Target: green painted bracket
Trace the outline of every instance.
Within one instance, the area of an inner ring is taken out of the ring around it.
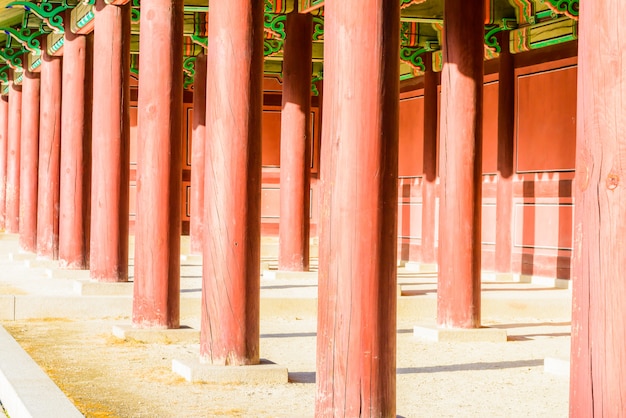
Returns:
[[[130,59],[130,73],[135,75],[138,76],[139,74],[139,56],[135,54],[131,54]]]
[[[272,13],[281,13],[285,14],[290,12],[294,10],[294,0],[264,0],[264,8],[265,12]]]
[[[1,68],[0,69],[0,81],[3,85],[4,84],[8,83],[8,77],[10,68],[8,65]]]
[[[1,60],[8,64],[8,66],[15,70],[22,70],[22,55],[24,54],[24,50],[20,48],[21,49],[7,48],[0,48],[0,60]]]
[[[0,31],[4,32],[5,34],[14,39],[19,43],[27,50],[34,53],[41,53],[41,45],[38,37],[46,34],[46,32],[40,31],[33,32],[27,27],[20,30],[15,29],[11,27],[0,27]]]
[[[284,43],[282,40],[272,39],[265,39],[264,42],[264,56],[266,57],[274,55],[281,51],[283,48]]]
[[[190,56],[185,58],[183,61],[183,70],[184,72],[193,76],[195,75],[195,68],[196,56]]]
[[[410,6],[417,2],[414,0],[401,0],[400,3],[400,8],[403,9]]]
[[[69,8],[65,1],[60,5],[56,7],[50,3],[44,2],[39,5],[26,1],[15,1],[10,3],[6,6],[7,8],[22,7],[28,12],[33,14],[38,17],[55,33],[64,33],[63,20],[62,13]]]
[[[264,23],[265,31],[270,33],[274,39],[280,40],[284,40],[286,36],[285,29],[286,15],[267,13],[265,13],[264,18]]]
[[[577,20],[579,16],[579,0],[546,0],[545,3],[547,6],[557,13],[564,14],[569,17],[573,19]]]
[[[318,16],[314,16],[313,19],[313,41],[323,41],[324,39],[324,21],[323,17]]]
[[[422,47],[401,47],[400,52],[400,59],[408,64],[416,70],[423,72],[426,71],[426,68],[421,55],[428,51]]]
[[[492,51],[496,53],[501,53],[501,48],[496,37],[497,33],[504,31],[515,29],[517,28],[517,24],[516,19],[508,18],[503,18],[500,24],[485,26],[486,32],[484,37],[486,46]]]
[[[426,67],[423,60],[422,55],[427,52],[431,52],[435,49],[434,45],[437,43],[426,42],[426,46],[408,47],[402,46],[400,49],[400,59],[411,66],[416,70],[422,72],[426,72]]]
[[[200,45],[207,49],[208,45],[208,37],[203,37],[194,34],[189,36],[191,40],[195,43]]]
[[[132,0],[131,15],[131,21],[134,23],[138,23],[140,20],[140,0]]]
[[[317,73],[319,74],[314,74],[312,78],[311,89],[313,95],[315,96],[319,96],[319,94],[320,94],[316,84],[319,81],[323,80],[323,73]]]

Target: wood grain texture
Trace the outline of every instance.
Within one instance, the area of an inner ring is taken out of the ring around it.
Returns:
[[[399,3],[382,0],[359,1],[331,0],[325,2],[325,72],[321,175],[323,194],[321,203],[318,324],[317,343],[317,373],[316,416],[375,417],[395,416],[396,402],[396,286],[398,143],[399,103]]]
[[[430,54],[426,59],[427,63],[427,70],[424,76],[424,133],[423,166],[422,199],[422,224],[421,257],[422,263],[436,263],[436,209],[437,157],[438,127],[438,105],[439,101],[438,82],[438,74],[432,70],[432,58]]]
[[[204,207],[206,224],[204,240],[200,354],[202,359],[213,364],[232,365],[255,364],[259,362],[260,234],[262,83],[263,65],[263,2],[256,0],[232,0],[213,4],[209,16],[207,86],[207,127],[205,181],[205,202],[212,202]],[[232,22],[238,22],[238,30],[233,31]]]
[[[8,136],[9,104],[9,99],[8,95],[0,96],[0,229],[4,230],[6,219],[6,192],[7,170],[7,158]]]
[[[62,119],[61,148],[59,241],[59,257],[61,266],[74,269],[83,269],[88,268],[89,254],[91,186],[91,160],[93,65],[93,44],[87,36],[74,34],[67,28],[63,50],[63,82],[61,115]]]
[[[444,36],[440,133],[441,137],[440,148],[439,268],[437,324],[441,327],[471,328],[480,326],[481,236],[481,193],[482,169],[481,158],[482,124],[483,54],[483,7],[463,0],[447,0],[444,12]]]
[[[504,31],[500,42],[502,50],[499,59],[498,104],[498,118],[497,171],[498,175],[497,180],[496,234],[495,265],[497,272],[507,273],[511,272],[512,235],[513,191],[513,176],[515,172],[514,161],[515,121],[515,106],[514,102],[515,78],[513,57],[509,50],[509,39],[508,32]]]
[[[6,210],[5,231],[11,233],[19,233],[19,199],[20,177],[21,125],[22,103],[22,87],[14,84],[11,79],[9,82],[9,109],[8,132],[7,157],[6,200]]]
[[[624,189],[626,174],[626,83],[626,48],[620,25],[626,17],[626,11],[619,0],[609,0],[600,2],[582,2],[580,9],[580,27],[578,81],[578,104],[575,197],[573,278],[572,339],[570,385],[570,417],[622,417],[626,415],[626,352],[624,348],[626,328],[623,321],[626,316],[624,269],[626,262],[626,247],[623,242],[626,231],[626,193]]]
[[[142,70],[139,80],[138,101],[137,170],[137,211],[135,227],[135,268],[132,321],[134,326],[142,327],[179,328],[181,204],[183,80],[182,76],[183,0],[153,0],[142,5],[142,20],[140,32],[140,43]]]
[[[92,186],[91,195],[90,278],[102,281],[128,281],[129,188],[129,158],[130,124],[129,107],[130,91],[129,86],[130,64],[130,5],[120,6],[106,5],[104,0],[98,0],[94,8],[95,20],[94,47],[94,62],[93,97],[94,107],[92,123]]]
[[[207,61],[205,53],[201,53],[196,59],[195,66],[195,74],[193,90],[193,121],[191,159],[191,175],[190,228],[191,252],[201,254],[203,246],[202,247],[204,228],[204,187],[205,165],[206,121],[206,103]]]
[[[26,251],[35,253],[37,246],[37,217],[39,142],[40,110],[40,74],[25,71],[22,83],[22,117],[21,122],[22,126],[20,173],[20,206],[19,239],[20,247]]]
[[[37,256],[58,260],[59,232],[59,208],[60,190],[59,186],[60,174],[61,117],[62,58],[50,56],[45,52],[45,46],[42,50],[41,81],[41,99],[39,145],[38,193],[37,204]]]
[[[278,264],[279,270],[296,271],[308,271],[309,267],[310,203],[311,151],[311,131],[310,126],[311,98],[312,26],[312,15],[293,12],[287,16],[283,71],[283,91],[282,100],[280,152],[280,213],[279,236],[279,255]]]

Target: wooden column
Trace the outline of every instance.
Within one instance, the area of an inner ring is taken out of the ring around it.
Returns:
[[[626,124],[626,86],[622,81],[626,76],[625,55],[626,42],[617,23],[626,19],[626,10],[620,0],[581,2],[579,23],[578,88],[574,236],[571,368],[570,379],[570,417],[594,417],[623,416],[626,392],[626,352],[624,348],[626,329],[624,322],[626,314],[624,270],[626,266],[626,247],[623,240],[626,235],[626,175],[623,164],[626,159],[626,138],[623,134],[623,128]]]
[[[325,86],[322,142],[323,146],[321,220],[317,349],[317,383],[316,416],[375,417],[395,417],[396,387],[396,308],[397,208],[399,93],[399,2],[384,0],[327,0],[325,4]]]
[[[92,123],[92,172],[90,242],[90,278],[102,281],[128,281],[129,182],[129,149],[130,127],[129,113],[130,35],[130,3],[123,6],[106,5],[104,0],[97,0],[95,7],[94,58],[93,87],[93,103],[97,105],[94,109]]]
[[[287,16],[285,28],[286,36],[284,51],[282,109],[281,118],[280,173],[280,197],[279,249],[278,270],[297,271],[307,271],[309,266],[310,196],[311,142],[310,120],[312,43],[312,15],[293,12]]]
[[[202,360],[213,364],[230,365],[258,364],[259,360],[260,254],[261,143],[263,52],[263,3],[255,0],[232,0],[212,3],[209,16],[207,84],[207,126],[205,178],[205,196],[210,197],[211,205],[205,205],[206,226],[204,235],[202,303],[200,353]],[[232,22],[237,22],[237,30],[233,30]]]
[[[39,155],[37,214],[37,252],[38,256],[54,259],[58,259],[59,241],[59,208],[60,154],[61,132],[61,96],[62,74],[62,58],[50,56],[46,53],[45,41],[43,42],[42,53],[41,78],[41,104],[39,142],[40,140]]]
[[[93,45],[86,36],[73,34],[67,24],[63,53],[63,85],[61,151],[59,244],[60,266],[75,269],[88,269],[89,253],[89,238],[90,216],[92,110],[93,68]]]
[[[469,2],[462,0],[447,0],[444,12],[444,44],[443,48],[444,64],[442,75],[442,91],[440,145],[440,159],[439,266],[437,322],[439,327],[472,328],[480,326],[481,276],[481,191],[482,177],[481,156],[482,134],[482,110],[484,27],[484,2]]]
[[[421,249],[421,263],[435,264],[437,262],[436,253],[436,213],[437,147],[438,113],[439,94],[438,90],[439,76],[432,68],[432,54],[427,54],[426,59],[426,71],[424,75],[424,128],[423,163],[422,196],[422,226]]]
[[[142,19],[140,33],[140,54],[141,68],[138,97],[137,196],[134,293],[133,298],[133,325],[141,327],[156,327],[179,328],[180,272],[182,118],[183,86],[182,60],[183,30],[183,0],[152,0],[142,5]]]
[[[195,66],[195,74],[193,92],[193,120],[192,143],[191,197],[190,208],[190,230],[191,252],[195,254],[202,254],[202,246],[204,226],[204,200],[205,152],[206,130],[206,103],[207,61],[205,53],[201,53],[196,59]]]
[[[26,70],[23,77],[22,88],[21,148],[20,179],[20,206],[19,241],[21,249],[34,253],[37,249],[37,229],[38,183],[39,139],[40,115],[40,75]]]
[[[495,261],[496,271],[502,273],[511,273],[512,237],[513,193],[514,159],[514,127],[515,119],[514,100],[515,78],[513,57],[509,50],[509,31],[501,33],[500,43],[501,49],[499,60],[498,105],[498,155],[497,168],[498,172],[497,185],[496,216],[496,248]]]
[[[6,212],[6,190],[7,168],[7,157],[8,135],[9,105],[9,98],[7,94],[0,97],[0,230],[5,230]]]
[[[6,200],[6,212],[5,231],[11,233],[19,233],[19,206],[20,184],[20,155],[22,100],[22,87],[15,84],[13,80],[9,80],[9,109],[8,132],[7,159]],[[16,77],[14,72],[11,77]]]

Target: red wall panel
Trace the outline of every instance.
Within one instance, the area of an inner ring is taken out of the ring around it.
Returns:
[[[423,125],[424,111],[424,104],[423,95],[401,99],[399,110],[399,177],[421,176],[423,173],[423,151],[424,129]]]
[[[262,119],[262,165],[265,167],[280,167],[280,146],[281,124],[281,107],[264,107]]]
[[[576,104],[576,66],[571,66],[563,68],[517,76],[517,103],[516,142],[517,172],[530,172],[575,170]]]
[[[497,173],[497,154],[498,132],[498,82],[489,82],[484,85],[483,94],[483,132],[482,155],[482,169],[483,173]]]

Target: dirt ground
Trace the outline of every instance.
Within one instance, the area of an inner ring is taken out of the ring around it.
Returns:
[[[105,320],[91,321],[47,320],[6,322],[1,323],[18,341],[87,417],[309,417],[314,415],[315,379],[315,338],[316,324],[314,319],[274,318],[261,322],[261,357],[289,367],[290,384],[281,385],[220,385],[189,383],[171,372],[172,359],[198,354],[199,344],[145,344],[134,341],[120,341],[111,335],[111,326],[129,321]],[[509,343],[427,343],[417,340],[412,333],[412,323],[399,323],[397,362],[397,414],[401,417],[561,417],[568,416],[568,378],[543,373],[544,357],[567,357],[569,349],[569,322],[545,322],[518,324],[498,324],[509,330]],[[199,325],[186,321],[194,328]]]

